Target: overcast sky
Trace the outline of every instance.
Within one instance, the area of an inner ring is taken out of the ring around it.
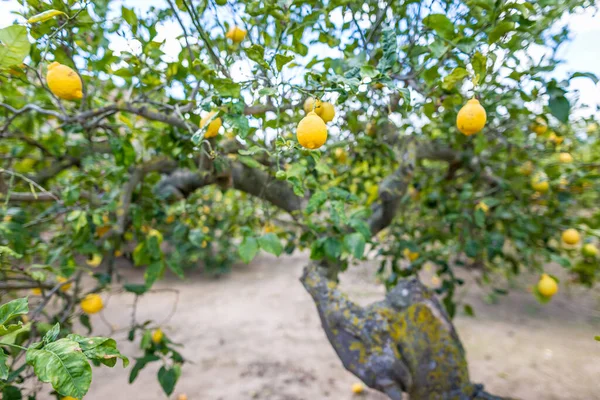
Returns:
[[[600,77],[600,51],[598,51],[598,41],[600,37],[600,14],[594,14],[590,9],[584,13],[565,17],[572,31],[573,40],[562,47],[560,54],[565,61],[554,73],[558,78],[563,78],[572,72],[593,72]],[[579,91],[581,102],[591,107],[582,114],[589,114],[595,112],[596,107],[600,105],[600,85],[595,85],[588,79],[580,78],[572,81],[570,89]],[[17,0],[0,0],[0,28],[12,24],[19,17],[10,13],[21,9],[21,2]],[[113,2],[116,10],[120,9],[121,4],[134,8],[139,12],[143,13],[151,6],[166,7],[165,0],[119,0]],[[171,44],[164,47],[170,49],[177,48],[175,37],[179,34],[179,28],[173,21],[173,26],[165,26],[161,33],[161,39],[165,39]],[[129,49],[130,45],[126,40],[120,38],[110,45],[113,50],[120,50]]]

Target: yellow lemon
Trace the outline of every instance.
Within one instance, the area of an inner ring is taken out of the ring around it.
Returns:
[[[162,340],[164,336],[164,335],[161,329],[159,328],[155,330],[154,330],[152,334],[152,341],[156,344],[160,343]]]
[[[542,274],[540,279],[537,285],[538,292],[546,297],[552,297],[558,290],[558,284],[553,278],[546,274]]]
[[[97,267],[101,264],[102,260],[102,256],[98,254],[93,254],[92,258],[86,260],[86,264],[91,267],[93,268]]]
[[[456,121],[459,131],[465,135],[469,136],[477,133],[481,131],[485,125],[487,118],[485,110],[476,99],[471,99],[462,107],[457,116],[457,120]]]
[[[205,227],[202,227],[202,231],[204,234],[208,234],[210,231],[210,230],[207,226],[203,226]]]
[[[481,201],[476,205],[476,210],[479,209],[480,209],[486,214],[488,213],[489,209],[489,207],[485,202]]]
[[[114,252],[114,256],[117,257],[121,257],[123,254],[124,253],[120,250],[115,250]]]
[[[564,137],[556,135],[553,131],[550,135],[549,134],[548,140],[558,145],[560,144],[564,141]]]
[[[63,284],[60,288],[61,291],[64,292],[68,291],[71,288],[72,284],[70,281],[69,283]],[[57,279],[58,283],[63,283],[67,281],[69,279],[64,277],[59,276]]]
[[[269,223],[266,223],[263,229],[265,233],[271,233],[275,232],[275,228],[273,224]]]
[[[563,152],[559,154],[559,161],[562,163],[569,163],[573,162],[573,158],[571,154],[566,152]]]
[[[218,132],[222,125],[222,121],[220,117],[217,117],[209,124],[206,130],[204,137],[207,138],[211,138],[217,136]],[[212,116],[216,114],[216,111],[212,111],[205,116],[205,117],[201,119],[200,126],[202,128],[206,127],[205,126],[212,117]]]
[[[535,122],[531,125],[531,129],[537,136],[544,135],[547,131],[548,128],[546,123],[544,119],[542,118],[537,118]]]
[[[62,400],[79,400],[75,398],[70,396],[65,396],[67,397],[63,397]]]
[[[549,183],[546,176],[543,174],[536,174],[531,180],[531,185],[533,189],[541,193],[546,193],[549,189]]]
[[[101,296],[97,294],[93,293],[87,295],[80,303],[82,310],[87,314],[93,314],[99,312],[103,307],[103,302]]]
[[[335,109],[333,105],[331,103],[327,102],[323,102],[321,106],[321,111],[320,116],[323,120],[326,123],[332,121],[335,115]]]
[[[597,247],[593,244],[592,243],[588,243],[583,246],[582,250],[582,254],[587,257],[595,257],[598,255],[599,251]]]
[[[168,215],[166,219],[166,223],[170,224],[174,222],[175,220],[175,216],[173,215]]]
[[[534,167],[532,162],[530,161],[525,161],[527,162],[523,163],[519,169],[519,171],[522,175],[529,176],[533,171]]]
[[[413,252],[406,248],[403,252],[404,256],[408,258],[411,262],[415,261],[419,257],[419,253],[417,252]]]
[[[561,237],[563,242],[568,245],[574,245],[580,242],[580,235],[578,231],[572,228],[569,228],[563,232]]]
[[[310,149],[316,149],[322,146],[327,139],[327,127],[322,119],[315,113],[311,111],[299,123],[297,127],[297,139],[301,146]]]
[[[359,394],[363,393],[364,389],[364,387],[362,383],[357,382],[352,385],[351,389],[353,394]]]
[[[41,296],[42,295],[42,291],[41,288],[33,288],[31,291],[32,294],[37,296]]]
[[[322,106],[322,102],[318,99],[316,100],[312,97],[310,97],[306,99],[304,103],[303,108],[306,114],[310,114],[308,113],[313,112],[320,116],[323,110]]]
[[[183,393],[178,395],[177,400],[188,400],[188,396],[185,394]]]
[[[236,26],[232,26],[226,34],[226,38],[230,39],[233,43],[239,43],[244,40],[245,36],[246,38],[247,31],[240,27]]]
[[[206,240],[203,240],[201,244],[201,248],[206,248],[208,244]]]
[[[83,98],[82,86],[82,82],[80,77],[74,70],[67,66],[54,61],[48,67],[48,71],[46,76],[46,80],[49,88],[54,95],[65,100],[77,100]]]
[[[347,154],[345,150],[341,148],[336,148],[334,154],[336,159],[341,163],[345,163],[347,160]]]

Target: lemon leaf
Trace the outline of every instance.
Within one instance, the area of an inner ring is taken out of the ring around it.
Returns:
[[[465,68],[457,67],[447,76],[443,79],[442,88],[446,90],[450,90],[466,77],[470,74],[468,72]]]
[[[91,360],[97,361],[107,366],[112,367],[116,364],[117,359],[122,359],[123,367],[127,367],[129,363],[129,359],[121,354],[117,348],[117,345],[115,340],[111,338],[101,337],[93,337],[89,338],[75,334],[69,334],[67,338],[77,342],[86,357]]]
[[[20,298],[11,301],[7,303],[0,306],[0,325],[3,325],[11,319],[19,315],[27,314],[29,311],[27,298]]]
[[[246,236],[242,241],[239,247],[238,251],[241,259],[246,263],[252,261],[257,254],[259,250],[259,246],[258,242],[254,237]]]
[[[67,14],[61,11],[55,9],[51,9],[35,15],[27,20],[27,23],[33,24],[34,23],[44,22],[53,18],[59,15],[64,15],[68,17]]]
[[[27,350],[26,357],[27,364],[32,366],[37,377],[43,382],[50,383],[56,392],[63,396],[71,396],[77,398],[83,398],[87,392],[91,383],[92,373],[90,366],[78,343],[66,338],[64,338],[46,345],[42,348],[31,347]]]
[[[0,30],[0,68],[15,65],[22,63],[23,59],[29,54],[31,46],[28,39],[26,27],[18,25],[12,25]]]
[[[283,247],[279,239],[276,234],[272,233],[267,233],[259,238],[258,241],[261,248],[267,252],[278,256],[282,253]]]
[[[290,56],[286,55],[276,54],[275,57],[276,67],[278,71],[281,71],[285,65],[292,61],[294,58],[294,56]]]
[[[423,24],[432,29],[441,37],[450,40],[454,38],[455,32],[454,26],[450,19],[448,19],[445,15],[441,14],[432,14],[423,19]]]
[[[502,21],[490,32],[489,37],[489,44],[492,44],[498,41],[502,37],[515,28],[515,23],[510,21]]]

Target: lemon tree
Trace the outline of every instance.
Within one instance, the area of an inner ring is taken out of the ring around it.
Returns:
[[[167,272],[184,279],[189,270],[201,268],[209,275],[227,274],[236,262],[250,262],[263,251],[278,256],[304,250],[311,255],[301,281],[316,304],[326,334],[345,367],[368,386],[392,398],[495,398],[470,381],[464,351],[451,320],[457,313],[473,314],[471,307],[456,300],[466,270],[475,275],[492,302],[508,294],[514,280],[526,281],[542,304],[563,293],[563,285],[593,286],[598,277],[600,134],[596,110],[586,105],[571,88],[571,81],[585,79],[596,86],[599,78],[585,69],[561,72],[559,47],[569,39],[568,15],[595,8],[594,1],[385,1],[360,4],[345,1],[167,0],[146,5],[127,1],[29,0],[20,6],[14,23],[0,30],[0,287],[3,303],[28,295],[34,311],[18,316],[20,322],[2,325],[0,340],[0,387],[5,398],[42,395],[53,389],[62,396],[84,397],[90,382],[89,361],[99,361],[83,344],[80,334],[92,332],[113,291],[145,297]],[[133,320],[127,337],[140,345],[128,378],[133,382],[148,363],[160,364],[157,378],[166,395],[171,395],[185,365],[183,350],[154,322]],[[386,299],[365,309],[349,301],[337,287],[337,275],[367,259],[379,262],[378,277],[387,290]],[[139,268],[144,283],[120,282],[119,261],[125,259]],[[48,367],[60,360],[77,372],[78,380],[66,380],[60,369],[50,377]],[[28,368],[54,388],[27,385]],[[105,352],[117,354],[111,338],[93,338]],[[552,263],[565,269],[562,280],[545,269]],[[433,273],[430,285],[420,282],[421,271]]]

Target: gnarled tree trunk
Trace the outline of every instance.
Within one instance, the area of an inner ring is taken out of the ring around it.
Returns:
[[[386,294],[385,299],[363,308],[352,302],[337,288],[337,283],[327,277],[327,269],[313,264],[305,268],[301,281],[312,297],[317,307],[323,327],[329,340],[345,367],[370,387],[384,393],[392,400],[401,400],[406,392],[411,400],[465,400],[469,399],[492,400],[502,400],[483,391],[483,386],[470,382],[464,350],[452,323],[434,294],[415,278],[400,280],[396,286]]]

